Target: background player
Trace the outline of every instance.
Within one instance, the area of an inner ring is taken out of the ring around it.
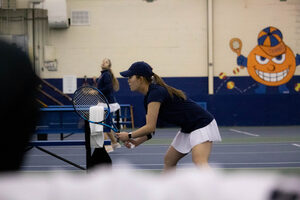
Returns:
[[[110,59],[106,58],[102,60],[101,69],[101,74],[98,79],[96,86],[105,96],[108,101],[110,105],[110,108],[112,113],[117,112],[119,112],[120,106],[117,102],[115,97],[114,92],[119,90],[119,83],[117,79],[115,77],[111,69],[112,64]],[[116,148],[120,148],[121,146],[117,141],[110,129],[108,127],[104,127],[104,131],[106,135],[110,138],[112,144],[110,148],[110,146],[106,146],[107,153],[112,151]],[[107,122],[110,121],[109,119]]]

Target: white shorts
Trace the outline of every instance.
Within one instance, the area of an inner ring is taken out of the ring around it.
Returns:
[[[179,131],[173,140],[171,144],[176,150],[184,154],[189,153],[192,149],[195,146],[202,143],[209,141],[213,142],[216,141],[222,141],[219,131],[215,118],[211,123],[204,127],[196,130],[188,134]]]
[[[111,113],[115,112],[120,109],[120,105],[117,103],[111,103],[113,104],[109,104],[110,110]]]

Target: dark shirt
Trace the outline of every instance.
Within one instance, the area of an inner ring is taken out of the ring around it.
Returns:
[[[161,104],[158,117],[158,121],[166,122],[177,126],[181,127],[181,132],[185,133],[189,133],[197,129],[207,126],[214,118],[210,113],[205,110],[195,102],[190,99],[185,100],[175,95],[174,94],[173,99],[169,94],[166,88],[156,84],[150,84],[148,92],[144,99],[144,104],[147,114],[147,105],[152,102],[160,102]]]
[[[109,70],[104,70],[100,72],[102,73],[98,79],[97,83],[97,87],[104,95],[107,99],[109,103],[116,103],[116,98],[115,100],[113,85],[112,80],[112,76]]]

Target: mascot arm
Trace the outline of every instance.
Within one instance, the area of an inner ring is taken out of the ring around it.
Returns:
[[[300,65],[300,55],[298,54],[296,54],[296,66]]]
[[[247,67],[247,58],[245,56],[241,55],[240,56],[239,55],[237,59],[237,63],[240,67],[241,66]]]

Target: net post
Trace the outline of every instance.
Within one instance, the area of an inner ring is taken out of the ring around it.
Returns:
[[[86,155],[86,169],[88,170],[90,168],[91,164],[91,153],[90,138],[90,128],[89,123],[86,119],[85,121],[85,139]]]

